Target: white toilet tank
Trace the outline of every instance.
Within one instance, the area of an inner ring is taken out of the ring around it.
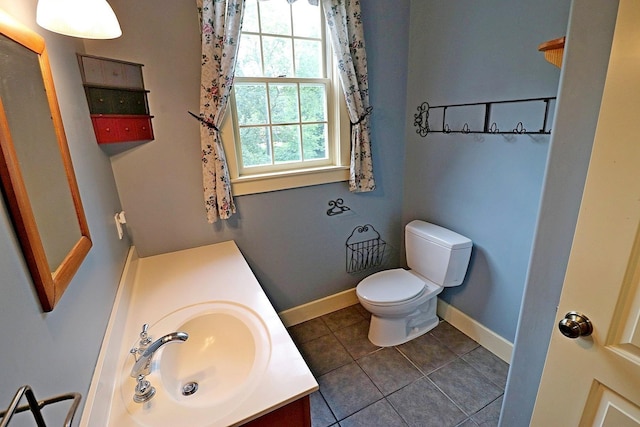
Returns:
[[[460,285],[464,279],[468,267],[472,246],[471,240],[457,233],[434,224],[418,220],[414,220],[407,224],[405,231],[405,241],[407,264],[410,269],[440,286],[447,287]]]

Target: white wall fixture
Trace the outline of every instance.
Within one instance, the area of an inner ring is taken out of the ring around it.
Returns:
[[[113,39],[121,36],[122,32],[116,16],[113,10],[106,0],[38,0],[36,19],[37,24],[48,30],[68,36],[91,39]]]
[[[123,236],[123,229],[122,225],[126,224],[126,219],[124,210],[115,214],[114,217],[115,222],[119,239],[122,240]]]

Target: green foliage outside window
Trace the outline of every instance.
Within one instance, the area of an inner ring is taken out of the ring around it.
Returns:
[[[329,82],[325,77],[323,56],[324,46],[320,29],[321,19],[318,7],[311,6],[301,1],[290,5],[285,2],[258,2],[251,0],[247,2],[236,71],[235,100],[243,167],[261,166],[324,159],[328,158],[328,138],[327,93]]]

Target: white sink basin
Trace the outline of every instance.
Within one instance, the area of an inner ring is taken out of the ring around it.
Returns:
[[[153,360],[151,373],[146,377],[156,389],[156,395],[146,403],[135,403],[132,399],[136,382],[130,375],[134,361],[132,356],[126,360],[121,370],[120,393],[128,413],[138,425],[147,426],[168,425],[208,426],[227,415],[247,398],[259,382],[269,362],[271,354],[271,342],[266,326],[256,313],[247,307],[233,302],[215,301],[186,307],[169,314],[152,325],[149,330],[153,340],[172,332],[186,332],[190,337],[184,342],[168,343],[158,350]]]

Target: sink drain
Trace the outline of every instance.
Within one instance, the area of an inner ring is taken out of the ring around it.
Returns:
[[[189,396],[194,394],[198,389],[198,383],[196,382],[187,382],[182,388],[182,395],[185,396]]]

